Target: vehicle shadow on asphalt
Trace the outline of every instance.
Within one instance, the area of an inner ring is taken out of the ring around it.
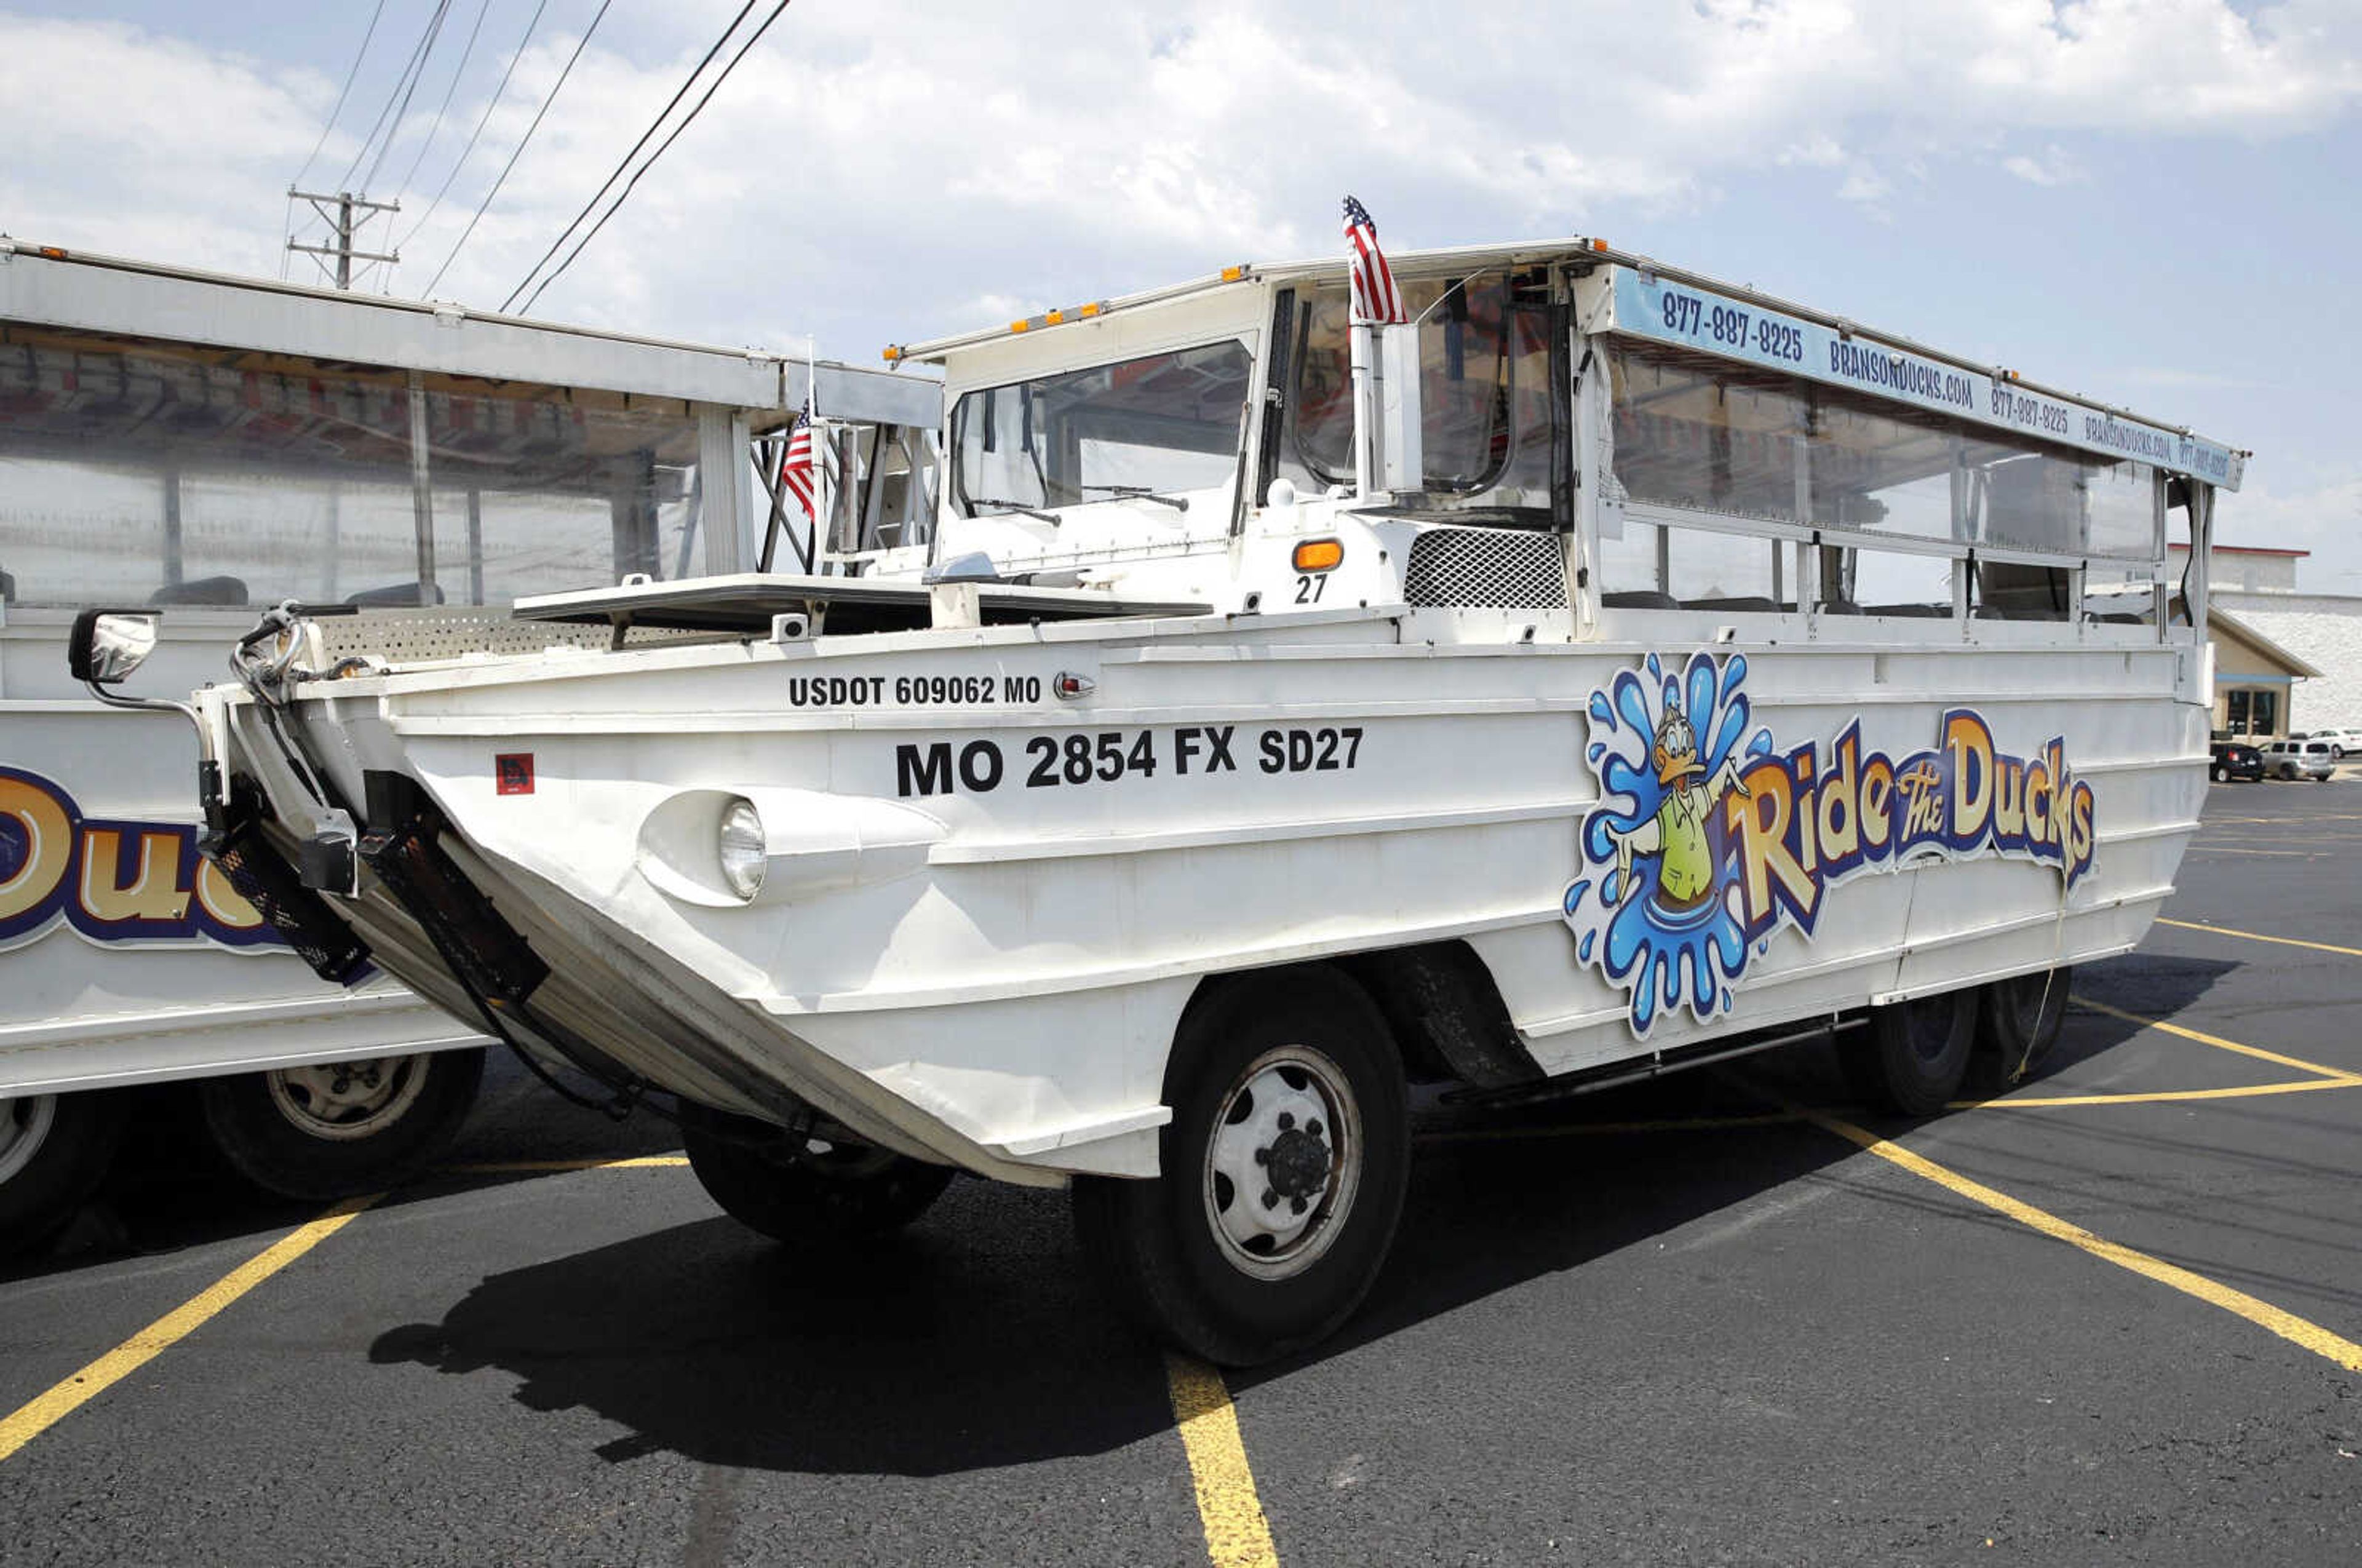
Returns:
[[[815,1258],[762,1240],[726,1218],[698,1221],[485,1277],[436,1322],[403,1325],[378,1337],[370,1359],[464,1376],[496,1368],[519,1379],[513,1398],[534,1410],[588,1409],[626,1431],[596,1452],[613,1463],[666,1451],[710,1463],[783,1472],[933,1475],[1109,1452],[1166,1432],[1173,1423],[1158,1353],[1098,1298],[1068,1231],[1064,1196],[961,1182],[917,1227],[855,1257]],[[1831,1044],[1810,1043],[1652,1083],[1502,1114],[1427,1108],[1402,1228],[1389,1264],[1364,1307],[1339,1334],[1301,1356],[1231,1377],[1239,1388],[1344,1353],[1542,1275],[1567,1271],[1829,1170],[1857,1151],[1816,1127],[1793,1121],[1760,1122],[1778,1099],[1840,1106],[1849,1099]],[[2140,1006],[2165,1015],[2202,997],[2231,965],[2154,958],[2135,977]],[[2130,1038],[2136,1025],[2082,1013],[2046,1072],[2086,1062]]]

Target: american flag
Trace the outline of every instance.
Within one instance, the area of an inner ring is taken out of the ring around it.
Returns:
[[[1357,199],[1348,194],[1343,201],[1343,231],[1349,242],[1353,320],[1387,326],[1408,322],[1408,313],[1380,246],[1374,220]]]
[[[808,403],[799,414],[789,431],[779,476],[780,485],[800,503],[809,521],[816,518],[812,432],[810,407]]]

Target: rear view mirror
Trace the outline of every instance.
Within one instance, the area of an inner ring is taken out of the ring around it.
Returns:
[[[70,671],[75,679],[93,684],[114,685],[127,678],[152,653],[159,636],[159,617],[151,613],[87,609],[78,615],[72,630],[69,650]]]

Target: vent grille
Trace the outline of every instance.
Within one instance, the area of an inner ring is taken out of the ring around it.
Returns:
[[[1524,529],[1505,530],[1446,526],[1422,532],[1414,542],[1406,570],[1405,599],[1411,606],[1563,609],[1568,603],[1560,536]]]
[[[369,610],[350,615],[324,616],[313,623],[319,632],[326,664],[352,655],[371,655],[399,666],[460,657],[472,654],[510,656],[537,653],[559,646],[604,650],[613,644],[610,626],[513,619],[505,606]],[[632,626],[623,639],[625,646],[713,639],[713,634]]]

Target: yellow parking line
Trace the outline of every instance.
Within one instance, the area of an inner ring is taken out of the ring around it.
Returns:
[[[1947,1110],[2010,1110],[2225,1099],[2362,1087],[2362,1077],[2340,1077],[2251,1086],[2199,1089],[2073,1096],[2025,1097],[1951,1101],[1946,1106]]]
[[[2200,1275],[2100,1237],[2083,1228],[1983,1185],[1832,1115],[1806,1112],[1816,1124],[1871,1153],[1945,1188],[2090,1254],[2233,1313],[2352,1372],[2362,1373],[2362,1346],[2262,1300]]]
[[[1278,1561],[1240,1434],[1236,1415],[1226,1384],[1216,1368],[1189,1357],[1168,1353],[1166,1366],[1172,1407],[1192,1472],[1198,1505],[1210,1559],[1217,1568],[1275,1568]]]
[[[635,1169],[682,1167],[690,1164],[684,1155],[654,1155],[621,1158],[590,1158],[499,1161],[450,1164],[436,1167],[437,1175],[493,1175],[557,1173],[598,1169]]]
[[[2341,1069],[2250,1046],[2167,1021],[2150,1019],[2101,1003],[2082,996],[2070,994],[2070,1000],[2077,1006],[2230,1052],[2312,1073],[2343,1083],[2362,1083],[2362,1077]]]
[[[0,1463],[5,1461],[61,1419],[191,1333],[269,1277],[313,1249],[384,1196],[380,1194],[347,1200],[278,1241],[204,1291],[37,1397],[0,1421]]]
[[[2224,935],[2269,944],[2294,946],[2362,958],[2362,949],[2271,935],[2210,924],[2169,919],[2159,916],[2155,923],[2181,929]]]

